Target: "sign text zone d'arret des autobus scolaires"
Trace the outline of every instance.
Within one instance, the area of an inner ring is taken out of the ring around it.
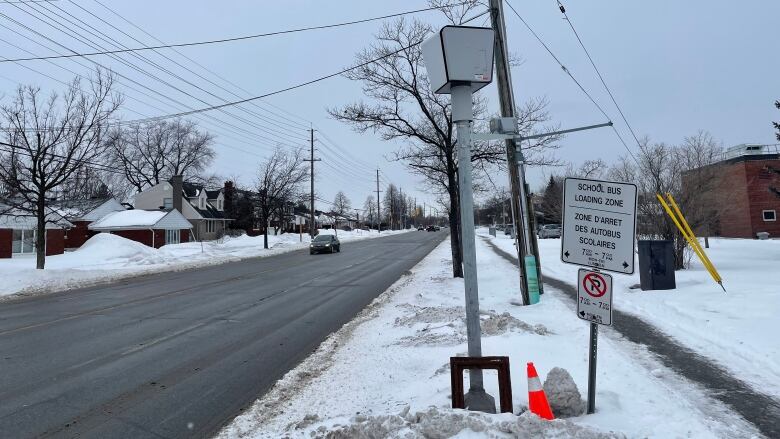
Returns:
[[[561,255],[562,261],[573,264],[629,274],[634,272],[635,213],[637,189],[633,184],[573,178],[566,178],[564,186],[564,197],[563,234]]]

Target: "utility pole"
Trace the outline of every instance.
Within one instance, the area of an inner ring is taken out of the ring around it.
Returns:
[[[313,127],[310,131],[310,159],[303,159],[310,162],[310,235],[313,239],[316,233],[315,229],[316,227],[314,207],[314,199],[315,195],[314,188],[314,165],[315,161],[319,161],[322,159],[315,159],[314,154],[314,130]]]
[[[539,255],[534,253],[532,243],[531,217],[528,213],[529,204],[527,200],[525,177],[525,165],[520,143],[508,138],[505,142],[511,193],[511,209],[513,226],[516,232],[518,258],[523,302],[527,306],[530,302],[525,261],[527,255],[532,255],[536,258],[537,278],[541,280],[539,260]],[[498,91],[502,117],[516,117],[510,70],[508,64],[508,55],[502,0],[489,0],[492,27],[495,33],[494,48]]]
[[[377,227],[378,233],[381,233],[381,225],[380,202],[380,192],[381,192],[379,188],[379,169],[377,169],[376,174],[376,183],[377,205]]]

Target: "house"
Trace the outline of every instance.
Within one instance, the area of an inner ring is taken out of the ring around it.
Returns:
[[[35,244],[37,233],[37,219],[34,215],[0,204],[0,254],[0,258],[10,258],[17,255],[32,254],[36,253]],[[47,216],[46,231],[46,256],[55,255],[64,253],[65,245],[65,230],[73,225],[56,212],[52,212]]]
[[[717,236],[740,238],[755,238],[757,233],[768,232],[771,237],[780,237],[780,221],[777,216],[780,211],[780,147],[773,145],[741,144],[727,149],[720,161],[709,166],[717,167],[717,172],[711,173],[716,180],[712,192],[698,195],[709,200],[715,217],[709,234]],[[687,177],[683,175],[684,185]]]
[[[182,176],[173,176],[169,182],[164,182],[151,187],[135,195],[134,205],[135,209],[167,211],[173,209],[178,210],[191,224],[195,240],[211,240],[221,238],[225,233],[227,222],[231,221],[226,216],[224,210],[225,197],[222,189],[209,190],[201,185],[183,182]]]
[[[81,246],[92,236],[96,233],[88,229],[88,225],[110,213],[118,211],[122,211],[126,209],[122,204],[113,197],[107,198],[94,198],[82,200],[62,200],[52,203],[51,207],[55,210],[73,225],[72,228],[65,230],[65,248],[77,248]]]
[[[156,248],[169,244],[176,244],[190,241],[190,232],[193,227],[190,221],[185,218],[179,211],[172,209],[168,211],[155,210],[151,211],[134,209],[113,212],[96,221],[89,224],[88,229],[94,232],[105,232],[117,235]]]

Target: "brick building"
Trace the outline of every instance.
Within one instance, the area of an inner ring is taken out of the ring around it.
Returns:
[[[89,224],[88,229],[95,232],[107,232],[156,248],[169,244],[176,244],[190,241],[192,225],[183,215],[176,210],[164,211],[125,210],[110,213],[99,220]]]
[[[713,165],[718,167],[716,187],[716,193],[710,195],[717,216],[712,234],[718,236],[740,238],[756,238],[757,233],[768,232],[772,238],[780,238],[780,221],[777,216],[780,212],[780,148],[776,145],[762,145],[742,144],[728,149],[724,155],[723,160]]]
[[[35,245],[37,234],[37,219],[31,215],[4,205],[0,205],[0,252],[0,258],[10,258],[27,254],[32,254],[36,252]],[[66,220],[54,212],[47,216],[45,244],[46,256],[55,255],[64,253],[65,245],[65,230],[73,226]]]

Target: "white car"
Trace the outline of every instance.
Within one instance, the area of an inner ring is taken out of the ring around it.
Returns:
[[[538,232],[538,236],[540,239],[551,238],[561,238],[562,229],[560,224],[548,224],[541,227]]]

